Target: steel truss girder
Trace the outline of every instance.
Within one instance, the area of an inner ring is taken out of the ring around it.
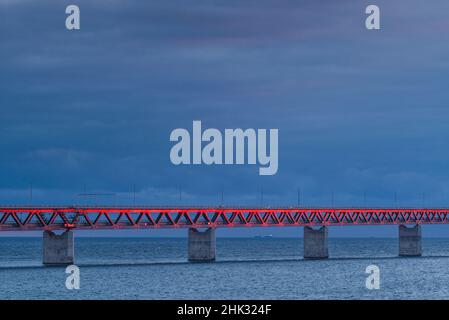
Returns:
[[[449,209],[441,208],[432,209],[424,208],[299,208],[244,208],[200,207],[194,208],[108,207],[0,207],[0,231],[56,230],[61,229],[93,230],[98,229],[141,229],[176,228],[245,227],[328,226],[365,225],[414,224],[449,224]]]

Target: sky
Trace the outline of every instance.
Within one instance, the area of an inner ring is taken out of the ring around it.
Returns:
[[[222,204],[227,205],[260,206],[296,206],[300,187],[302,206],[416,206],[439,207],[449,206],[449,17],[449,1],[439,0],[429,3],[417,0],[362,1],[350,0],[333,1],[329,0],[168,1],[0,0],[0,204],[44,204],[185,205]],[[205,165],[175,166],[170,161],[170,132],[177,128],[191,129],[193,120],[201,120],[204,128],[252,128],[279,129],[279,169],[275,176],[260,176],[255,165],[209,166]],[[392,228],[339,228],[335,235],[392,235],[398,231]],[[81,12],[81,29],[70,31],[65,28],[65,7],[70,4],[78,5]],[[381,30],[367,30],[365,8],[371,4],[379,5],[381,12]],[[299,233],[293,228],[273,230],[222,230],[222,235],[240,235],[270,232],[280,236]],[[432,234],[449,236],[448,227],[428,227]],[[84,193],[110,193],[114,196],[80,197]]]

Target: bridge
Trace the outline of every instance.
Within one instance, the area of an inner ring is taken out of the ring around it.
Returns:
[[[319,259],[328,258],[328,226],[382,225],[399,225],[399,256],[420,256],[422,251],[421,240],[421,224],[449,224],[449,209],[441,208],[304,208],[280,207],[276,208],[212,207],[96,207],[74,206],[70,207],[52,206],[37,207],[23,206],[0,207],[0,232],[15,231],[43,231],[43,261],[44,265],[63,264],[70,264],[74,262],[74,241],[73,230],[138,229],[176,229],[183,228],[188,230],[188,261],[215,261],[215,229],[220,228],[277,227],[286,227],[291,226],[304,227],[304,258]],[[56,234],[56,230],[63,230],[62,234]]]

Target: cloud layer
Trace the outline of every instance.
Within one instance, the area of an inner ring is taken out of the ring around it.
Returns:
[[[29,201],[28,185],[32,182],[35,189],[34,203],[71,203],[80,201],[131,202],[134,184],[138,203],[218,203],[224,190],[226,203],[260,205],[260,190],[264,191],[264,204],[289,205],[297,202],[297,188],[301,187],[303,205],[330,205],[333,191],[335,205],[447,205],[449,201],[449,133],[447,124],[449,119],[449,42],[448,1],[438,0],[429,5],[417,0],[376,1],[381,9],[381,31],[371,32],[364,29],[366,1],[144,1],[76,1],[81,10],[81,31],[68,31],[64,29],[66,1],[0,1],[0,148],[0,203],[21,203]],[[202,120],[204,126],[219,128],[279,128],[280,142],[279,171],[275,177],[260,177],[255,166],[173,166],[169,159],[169,133],[176,127],[190,128],[193,120]],[[115,199],[81,200],[76,195],[83,190],[115,192]],[[185,197],[179,200],[180,188]]]

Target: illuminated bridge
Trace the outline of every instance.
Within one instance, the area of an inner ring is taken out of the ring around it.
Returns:
[[[328,258],[328,226],[384,225],[399,224],[399,254],[405,256],[421,256],[421,224],[449,224],[449,209],[437,208],[286,208],[200,207],[69,207],[48,206],[46,207],[0,207],[0,232],[11,231],[33,231],[40,230],[44,231],[43,258],[44,264],[61,264],[74,263],[73,230],[132,229],[157,229],[164,228],[175,229],[184,228],[188,229],[188,257],[190,261],[215,261],[215,228],[281,227],[294,226],[304,227],[304,258]],[[54,230],[63,230],[63,234],[57,235]],[[202,232],[197,229],[207,229]]]

